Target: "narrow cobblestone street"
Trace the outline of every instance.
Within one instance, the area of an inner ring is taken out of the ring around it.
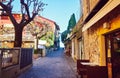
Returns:
[[[45,57],[41,57],[35,60],[34,59],[33,67],[24,73],[19,76],[18,78],[76,78],[76,65],[74,61],[73,61],[71,57],[69,57],[64,54],[62,49],[61,49],[57,51],[54,51],[50,53]]]

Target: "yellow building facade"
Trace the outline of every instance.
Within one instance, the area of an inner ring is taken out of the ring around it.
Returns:
[[[108,0],[104,6],[92,17],[84,24],[82,29],[84,46],[84,51],[85,59],[89,59],[91,63],[94,63],[100,66],[106,66],[107,68],[108,74],[108,78],[119,78],[120,76],[120,10],[119,12],[120,6],[120,0]]]

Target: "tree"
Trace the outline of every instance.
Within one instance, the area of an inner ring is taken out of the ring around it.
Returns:
[[[38,49],[38,40],[47,34],[48,30],[47,32],[48,26],[49,25],[44,22],[39,21],[41,20],[37,20],[37,18],[32,21],[27,25],[27,29],[30,31],[33,36],[35,36],[36,40],[35,49]]]
[[[20,0],[21,12],[21,17],[22,17],[20,22],[17,22],[17,21],[13,15],[12,11],[13,9],[13,5],[11,4],[15,1],[13,0],[6,1],[8,0],[5,1],[7,2],[0,2],[0,5],[3,9],[3,15],[5,15],[9,16],[10,19],[14,27],[15,33],[14,47],[21,47],[22,41],[22,33],[23,29],[27,24],[31,22],[38,13],[43,10],[43,7],[47,4],[45,4],[42,2],[38,0]],[[32,10],[32,14],[31,12]]]
[[[75,14],[73,13],[71,16],[70,21],[69,19],[68,27],[67,28],[69,34],[72,28],[73,29],[76,24]]]
[[[64,30],[66,31],[62,32],[61,36],[61,40],[64,44],[65,39],[66,40],[68,32],[68,30]]]
[[[75,14],[73,13],[71,16],[69,21],[68,24],[67,31],[66,29],[63,33],[62,31],[61,37],[61,41],[64,43],[67,38],[68,33],[69,34],[76,24]]]
[[[40,38],[42,40],[46,40],[47,41],[46,46],[47,47],[53,46],[54,44],[54,33],[51,31],[49,31],[46,33],[47,34]]]

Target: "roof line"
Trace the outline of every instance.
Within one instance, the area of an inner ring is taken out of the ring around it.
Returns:
[[[55,22],[51,20],[44,17],[38,15],[38,17],[42,18],[51,22],[55,23]]]

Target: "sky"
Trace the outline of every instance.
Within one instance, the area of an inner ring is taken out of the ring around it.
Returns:
[[[74,13],[75,15],[76,20],[78,21],[78,20],[80,16],[80,2],[79,1],[81,0],[43,0],[41,1],[49,5],[45,6],[43,11],[39,13],[41,14],[40,15],[55,22],[59,25],[60,29],[60,33],[61,33],[67,29],[68,23],[69,20],[72,14]],[[19,0],[15,0],[16,7],[14,7],[14,10],[17,11],[18,7],[18,5],[16,1],[17,1]],[[63,45],[61,42],[60,45],[61,46],[63,47]]]
[[[41,12],[41,16],[45,17],[46,18],[50,19],[54,21],[59,25],[61,30],[59,31],[62,32],[66,29],[67,29],[68,23],[69,20],[71,15],[74,13],[75,13],[75,16],[77,20],[79,19],[80,15],[80,4],[79,0],[44,0],[42,1],[46,3],[49,5],[45,6],[45,9]]]
[[[59,25],[60,29],[60,33],[61,33],[67,29],[68,23],[69,20],[72,14],[75,13],[75,17],[77,21],[79,20],[80,16],[80,2],[79,1],[81,0],[44,0],[42,1],[49,5],[45,6],[45,9],[40,13],[41,15],[42,16],[49,19],[54,21]],[[60,45],[62,48],[64,46],[61,42]]]

